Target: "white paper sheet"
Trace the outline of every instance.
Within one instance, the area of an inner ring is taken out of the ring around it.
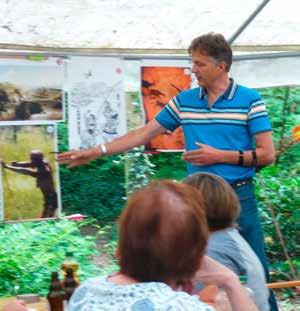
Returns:
[[[72,57],[68,62],[67,70],[68,88],[69,135],[69,145],[70,149],[84,149],[98,144],[107,142],[126,133],[126,114],[123,85],[123,62],[120,58],[98,57]]]

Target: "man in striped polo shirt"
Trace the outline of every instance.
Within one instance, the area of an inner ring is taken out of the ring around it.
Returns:
[[[229,72],[232,61],[232,50],[222,35],[211,33],[193,39],[188,51],[192,57],[192,70],[198,81],[199,87],[179,93],[176,97],[172,98],[166,106],[156,117],[156,121],[165,128],[171,131],[175,130],[178,126],[182,126],[187,150],[183,155],[183,159],[188,163],[188,173],[203,172],[209,172],[221,176],[230,183],[238,195],[241,205],[241,213],[238,221],[240,228],[240,232],[253,249],[261,261],[268,279],[268,262],[264,248],[263,233],[260,223],[252,179],[257,165],[268,165],[274,161],[274,148],[270,123],[265,105],[258,92],[252,89],[236,84],[234,80],[229,78]],[[272,310],[278,310],[272,293],[270,299]]]
[[[262,262],[268,276],[268,263],[264,248],[262,227],[259,220],[252,178],[255,173],[255,167],[271,164],[274,160],[274,149],[270,124],[264,103],[256,91],[237,84],[229,76],[229,72],[232,61],[232,49],[221,34],[210,33],[196,38],[192,42],[189,49],[192,59],[192,70],[198,81],[199,87],[182,92],[171,100],[157,116],[143,127],[133,131],[111,142],[85,150],[71,151],[58,155],[58,162],[63,163],[68,163],[70,167],[81,165],[99,157],[126,151],[138,146],[147,144],[151,139],[168,131],[172,131],[181,126],[184,132],[186,148],[183,158],[187,163],[189,175],[195,172],[209,172],[221,176],[230,183],[235,190],[240,200],[242,208],[238,222],[240,226],[242,235],[246,239]],[[275,299],[271,310],[277,310]]]

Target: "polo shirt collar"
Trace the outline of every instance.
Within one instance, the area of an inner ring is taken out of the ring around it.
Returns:
[[[229,100],[233,99],[235,92],[237,88],[237,84],[235,82],[231,77],[230,79],[230,83],[228,87],[222,96],[227,99]],[[201,100],[207,95],[207,90],[204,88],[200,87],[199,96]]]
[[[207,94],[207,90],[204,88],[200,87],[199,96],[201,100],[204,99],[204,98]]]
[[[226,91],[224,92],[223,97],[229,100],[233,99],[237,86],[237,85],[233,79],[231,77],[230,79],[230,83]]]

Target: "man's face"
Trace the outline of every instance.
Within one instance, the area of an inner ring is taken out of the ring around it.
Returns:
[[[199,87],[200,86],[206,88],[211,86],[224,72],[224,63],[218,63],[213,59],[209,56],[204,53],[201,53],[201,51],[193,51],[191,57],[192,55],[192,71],[195,75],[197,79]]]

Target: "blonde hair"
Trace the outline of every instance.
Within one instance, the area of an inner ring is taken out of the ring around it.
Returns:
[[[225,180],[218,176],[213,174],[207,173],[197,173],[187,177],[183,182],[200,190],[204,204],[204,208],[206,213],[207,222],[210,230],[212,231],[224,229],[233,226],[239,214],[240,210],[240,204],[237,196],[231,186]]]

